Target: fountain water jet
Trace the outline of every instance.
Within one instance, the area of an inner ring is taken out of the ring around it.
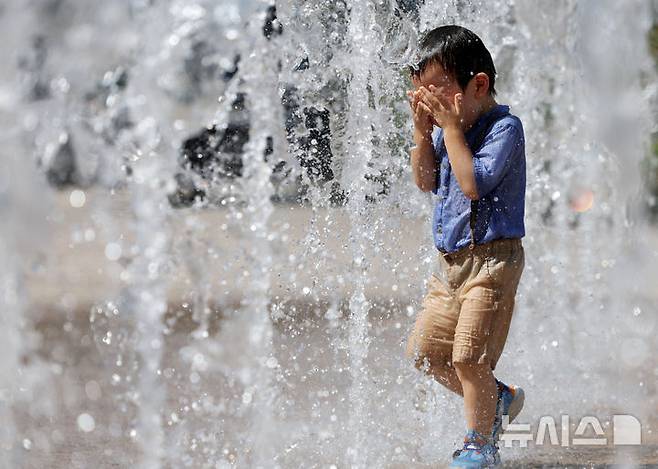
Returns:
[[[2,271],[9,341],[3,382],[13,381],[25,350],[31,361],[27,392],[39,397],[49,379],[61,386],[41,412],[12,413],[18,434],[2,455],[36,464],[57,456],[56,467],[92,466],[94,456],[67,445],[61,435],[80,415],[93,416],[96,426],[73,425],[79,439],[122,465],[201,467],[338,465],[423,467],[446,457],[461,426],[460,401],[420,375],[402,357],[403,343],[424,292],[423,282],[436,267],[429,223],[434,198],[413,188],[407,157],[411,129],[400,67],[419,32],[441,22],[457,22],[475,30],[491,48],[499,71],[499,96],[524,120],[528,162],[526,269],[520,286],[516,317],[498,372],[527,388],[529,397],[522,421],[534,422],[544,414],[634,412],[650,430],[656,399],[651,351],[655,346],[655,265],[651,261],[655,232],[637,208],[643,195],[637,168],[654,125],[655,85],[655,75],[643,41],[649,25],[649,3],[575,2],[444,1],[403,8],[401,2],[275,2],[283,34],[262,35],[269,3],[191,0],[104,6],[99,12],[72,1],[51,3],[51,10],[26,10],[22,2],[6,2],[17,26],[2,18],[15,48],[29,48],[29,37],[44,23],[46,60],[24,61],[25,85],[41,90],[22,103],[12,103],[13,83],[0,86],[0,110],[7,123],[17,107],[20,115],[7,135],[21,134],[27,143],[8,139],[11,153],[43,155],[46,148],[70,148],[85,165],[85,207],[55,206],[53,219],[41,220],[54,239],[34,244],[59,257],[30,273],[31,247],[11,256],[13,241],[31,228],[2,226],[3,250],[11,257]],[[207,202],[173,211],[166,199],[181,168],[176,156],[189,135],[216,123],[219,135],[229,127],[233,104],[244,91],[250,141],[242,148],[243,176],[229,180],[195,178],[209,194]],[[301,185],[300,206],[272,201],[275,158],[284,159],[291,169],[286,185]],[[60,200],[62,195],[41,180],[23,177],[26,193]],[[100,303],[91,326],[74,318],[89,298]],[[86,96],[88,76],[102,78],[105,88],[90,101]],[[53,327],[21,322],[34,309],[47,316]],[[507,453],[515,464],[533,457],[519,449]],[[191,296],[193,332],[185,329]],[[10,393],[5,402],[18,409],[21,399]],[[60,264],[83,274],[72,278]],[[98,349],[87,353],[91,335]],[[71,361],[78,354],[96,362]],[[17,204],[10,223],[25,206]],[[623,74],[611,55],[624,62]],[[116,29],[116,41],[104,36]]]

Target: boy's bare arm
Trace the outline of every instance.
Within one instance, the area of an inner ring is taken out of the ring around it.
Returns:
[[[412,171],[415,183],[421,191],[427,192],[435,189],[436,183],[436,165],[434,148],[432,142],[433,121],[431,117],[430,110],[424,103],[420,102],[420,96],[418,92],[408,91],[409,102],[413,118],[414,126],[414,139],[415,145],[410,152]]]
[[[436,165],[434,148],[430,138],[421,134],[417,130],[414,134],[414,140],[416,144],[410,151],[412,170],[415,183],[421,191],[426,192],[434,190],[436,186]]]
[[[444,128],[444,140],[450,163],[458,183],[462,191],[469,199],[476,200],[478,196],[473,165],[473,156],[471,151],[467,144],[463,131],[458,127],[450,126]]]
[[[430,85],[429,89],[421,86],[419,92],[422,102],[431,113],[436,122],[443,128],[443,137],[451,166],[458,183],[465,196],[473,200],[478,199],[478,195],[473,165],[473,155],[467,144],[462,126],[463,120],[461,103],[462,93],[455,94],[454,103],[442,95],[441,89]]]

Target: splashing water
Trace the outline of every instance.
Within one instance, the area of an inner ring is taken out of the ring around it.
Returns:
[[[434,198],[415,189],[410,172],[411,121],[404,95],[409,84],[402,69],[420,33],[440,24],[457,23],[476,31],[493,54],[500,98],[524,123],[528,167],[526,209],[526,267],[518,291],[514,321],[496,375],[525,387],[528,398],[520,420],[535,425],[543,415],[595,416],[608,421],[615,412],[638,417],[649,445],[656,445],[656,304],[657,233],[646,214],[647,195],[640,166],[655,128],[656,73],[645,43],[654,13],[650,2],[577,1],[340,1],[336,2],[193,0],[111,2],[93,6],[75,0],[5,1],[0,13],[6,43],[0,80],[0,112],[6,156],[0,180],[0,256],[0,303],[3,319],[0,404],[3,467],[83,467],[108,465],[154,467],[424,467],[446,459],[463,432],[461,401],[403,359],[404,344],[436,260],[429,225]],[[536,445],[534,454],[521,448],[502,450],[512,463],[555,463],[557,449]],[[640,453],[622,456],[613,449],[610,458],[640,463]],[[573,457],[579,464],[593,456],[584,449]]]

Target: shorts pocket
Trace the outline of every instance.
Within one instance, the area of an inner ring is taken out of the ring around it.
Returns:
[[[511,282],[517,281],[524,266],[524,252],[522,247],[499,253],[495,253],[488,254],[485,258],[485,264],[488,276],[493,283],[500,287],[504,287]]]
[[[506,265],[509,259],[505,257],[501,257],[499,253],[495,253],[486,254],[484,261],[485,269],[489,278],[496,286],[500,286],[504,280]]]

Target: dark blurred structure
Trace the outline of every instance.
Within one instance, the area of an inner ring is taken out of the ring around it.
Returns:
[[[103,73],[103,77],[84,96],[83,106],[61,117],[59,126],[47,125],[46,142],[38,149],[39,163],[51,185],[61,189],[71,186],[83,186],[105,181],[114,185],[123,185],[123,177],[132,175],[131,162],[118,146],[122,139],[121,132],[136,127],[125,92],[130,82],[130,66],[117,66]],[[302,94],[294,84],[282,83],[281,103],[287,143],[298,166],[296,171],[274,151],[271,136],[262,159],[272,167],[272,181],[276,188],[285,184],[285,190],[275,190],[272,202],[303,203],[311,186],[321,186],[330,205],[343,205],[348,197],[336,177],[332,141],[332,121],[344,108],[347,82],[340,77],[325,83],[323,92],[337,96],[331,100],[339,105],[331,108],[316,104],[304,105]],[[178,158],[180,169],[175,175],[176,188],[168,197],[173,207],[191,206],[197,201],[207,205],[218,202],[209,192],[223,192],[224,185],[242,176],[244,151],[250,132],[250,121],[246,95],[237,92],[227,122],[200,129],[187,137],[181,145]],[[186,48],[177,66],[182,70],[180,85],[164,91],[181,103],[192,105],[195,99],[205,99],[209,90],[208,85],[221,80],[224,84],[240,79],[241,55],[235,52],[230,60],[217,61],[218,46],[207,39],[218,34],[217,24],[209,24],[187,38]],[[45,101],[53,98],[51,91],[52,78],[47,71],[48,47],[55,43],[41,34],[34,36],[28,49],[19,59],[18,67],[23,77],[23,92],[28,102]],[[337,0],[321,11],[321,18],[327,30],[336,35],[341,47],[347,39],[346,29],[349,19],[349,6],[343,1]],[[268,41],[275,41],[286,32],[277,18],[276,6],[267,7],[261,32]],[[65,11],[66,3],[60,0],[48,0],[43,4],[44,13],[52,22],[65,20],[70,11]],[[383,169],[365,177],[382,190],[365,198],[372,203],[377,196],[388,194],[390,175]],[[417,18],[419,2],[410,0],[398,0],[394,7],[395,16]],[[309,57],[303,56],[294,67],[296,74],[312,73],[311,67],[325,66],[327,62],[311,64]],[[330,61],[334,44],[317,54]],[[123,159],[110,169],[101,166],[116,156]],[[107,158],[97,158],[98,166],[94,166],[94,158],[106,152]],[[341,123],[333,121],[336,127],[340,133]]]
[[[249,113],[245,106],[245,95],[239,92],[233,103],[231,116],[241,116],[234,119],[230,117],[225,129],[219,129],[215,126],[203,129],[186,139],[181,150],[180,164],[184,170],[175,175],[178,186],[177,190],[168,197],[174,207],[191,206],[197,199],[203,200],[206,196],[205,191],[197,187],[192,176],[186,170],[214,183],[241,177],[243,149],[249,138],[249,119],[243,116]],[[310,106],[302,107],[299,102],[295,87],[290,85],[285,88],[281,101],[284,110],[285,126],[288,143],[298,149],[297,153],[300,167],[305,170],[309,180],[313,183],[324,183],[334,180],[334,173],[331,166],[333,156],[331,148],[330,110]],[[262,31],[267,40],[273,40],[283,33],[283,27],[277,20],[276,7],[270,6],[267,10]],[[345,195],[335,180],[330,187],[329,202],[334,205],[345,203]],[[308,188],[299,181],[294,182],[299,185],[299,190],[293,199],[285,200],[277,195],[273,196],[273,202],[300,202]],[[281,160],[272,165],[273,176],[285,177],[291,172],[285,161]],[[222,79],[229,81],[235,78],[239,70],[240,56],[236,54],[233,69],[229,72],[223,74]],[[263,157],[265,162],[269,163],[269,158],[273,153],[272,138],[268,136],[268,143]],[[295,68],[295,72],[309,69],[308,58],[304,58]],[[294,129],[302,124],[306,130],[305,135],[297,136]]]

